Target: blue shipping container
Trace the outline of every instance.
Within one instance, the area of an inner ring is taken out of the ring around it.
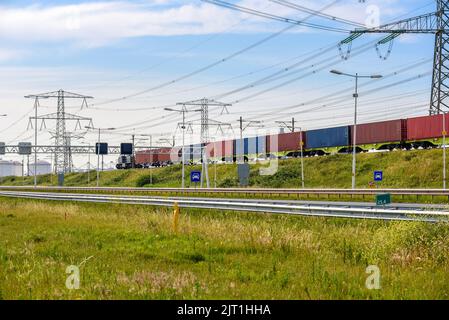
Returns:
[[[184,156],[186,162],[190,162],[189,161],[193,160],[193,152],[192,145],[186,145],[184,148],[185,156],[185,158]]]
[[[235,156],[241,156],[242,154],[242,150],[244,155],[248,155],[249,147],[249,143],[248,138],[244,138],[243,141],[243,145],[241,139],[235,139],[233,143],[234,143],[233,154]]]
[[[201,144],[195,144],[193,145],[192,146],[192,159],[196,161],[201,160],[202,156],[202,151],[203,145]]]
[[[257,138],[257,154],[260,155],[265,155],[266,153],[266,136],[260,136],[258,137]]]
[[[349,146],[349,126],[342,127],[338,127],[306,131],[306,148],[310,149],[315,148],[333,147],[342,146]]]
[[[243,144],[242,146],[242,141],[239,139],[234,140],[234,156],[241,156],[242,154],[242,147],[243,149],[244,155],[254,155],[265,154],[266,152],[266,137],[262,136],[264,137],[258,137],[244,138],[243,140]]]
[[[245,138],[245,154],[248,155],[256,155],[257,153],[258,144],[257,141],[257,137],[253,137],[251,138]]]

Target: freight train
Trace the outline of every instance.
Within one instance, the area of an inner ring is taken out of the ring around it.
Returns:
[[[228,162],[234,162],[242,155],[245,161],[250,161],[258,159],[293,157],[299,157],[302,143],[304,156],[310,156],[352,152],[353,126],[349,125],[305,131],[247,138],[221,141],[202,144],[187,145],[184,149],[186,162],[191,164],[201,162],[201,150],[205,149],[211,161]],[[442,115],[431,115],[411,118],[359,124],[356,132],[357,152],[380,151],[385,151],[397,149],[428,148],[434,148],[442,145],[443,130],[449,127],[449,116],[445,120]],[[182,147],[175,147],[141,151],[136,153],[135,162],[135,167],[160,166],[182,162]],[[443,127],[443,118],[446,124]]]

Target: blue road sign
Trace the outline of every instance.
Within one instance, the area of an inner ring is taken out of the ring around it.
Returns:
[[[190,175],[191,179],[191,182],[195,182],[197,183],[201,181],[201,172],[199,171],[192,171]]]
[[[383,172],[381,171],[374,171],[374,181],[382,181],[383,179]]]

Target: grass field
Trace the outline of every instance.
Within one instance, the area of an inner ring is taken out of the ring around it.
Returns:
[[[368,187],[369,182],[373,180],[373,170],[384,170],[384,180],[378,187],[407,188],[442,188],[442,150],[436,149],[432,150],[401,151],[386,153],[367,153],[357,155],[357,184],[358,188]],[[309,188],[351,188],[351,175],[352,155],[343,154],[330,156],[306,158],[304,167],[305,173],[305,186]],[[181,187],[181,167],[180,165],[153,170],[153,185],[150,184],[150,173],[148,169],[132,170],[119,170],[101,173],[101,186],[120,186],[141,187],[145,186],[168,187]],[[300,175],[300,159],[279,160],[279,169],[276,174],[268,176],[260,175],[259,170],[262,164],[251,164],[251,170],[250,185],[254,187],[281,187],[292,188],[301,186]],[[237,170],[236,165],[217,165],[217,187],[238,187]],[[87,173],[74,173],[66,175],[65,186],[87,186]],[[10,177],[2,180],[4,185],[33,185],[33,177]],[[53,175],[39,176],[38,181],[40,185],[57,185],[57,180]],[[212,186],[214,186],[215,170],[213,164],[209,168]],[[91,172],[90,186],[96,186],[95,172]],[[192,169],[199,169],[199,166],[187,166],[187,177]]]
[[[437,299],[449,299],[449,228],[443,224],[429,224],[406,222],[390,222],[298,217],[199,210],[181,210],[178,233],[172,229],[172,210],[148,207],[105,204],[78,204],[0,198],[0,299],[254,299]],[[370,265],[378,265],[380,272],[380,290],[368,290],[364,284],[368,276],[365,269]],[[72,264],[80,267],[80,289],[72,290],[66,289],[66,268]]]

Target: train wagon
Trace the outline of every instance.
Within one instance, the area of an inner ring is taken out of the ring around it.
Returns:
[[[265,158],[266,154],[266,136],[254,137],[240,139],[235,139],[233,142],[233,155],[235,159],[244,155],[245,161],[257,159],[261,157]]]
[[[305,131],[300,132],[284,133],[274,135],[270,135],[266,137],[266,146],[267,154],[274,156],[298,156],[301,149],[300,144],[302,140],[303,144],[303,147],[305,147],[306,137]]]
[[[340,126],[342,127],[337,127],[321,129],[306,131],[306,148],[308,153],[312,154],[316,154],[335,153],[342,152],[347,149],[350,144],[350,126]]]
[[[442,145],[443,125],[443,115],[441,114],[439,115],[426,116],[411,118],[407,119],[407,143],[416,148],[418,147],[422,147],[426,148],[431,147]],[[446,132],[449,128],[449,116],[445,115],[445,126]]]
[[[191,151],[192,151],[191,155],[191,159],[193,163],[201,163],[202,157],[203,148],[204,144],[200,144],[202,143],[198,144],[195,144],[191,145]]]
[[[400,147],[407,139],[407,121],[402,119],[394,120],[362,124],[357,125],[356,139],[356,143],[359,148],[366,151],[374,149],[379,150],[386,149],[384,150]],[[350,145],[353,145],[353,130],[354,126],[350,126]]]
[[[152,151],[153,150],[147,150],[143,151],[140,151],[136,153],[135,158],[136,163],[141,164],[148,164],[148,165],[155,161],[157,161],[158,160],[154,158],[156,157]]]
[[[206,144],[205,148],[208,160],[213,160],[215,157],[215,144],[212,142]]]
[[[214,142],[214,158],[219,161],[220,161],[233,162],[234,146],[233,140],[224,140],[226,141],[222,141]]]

